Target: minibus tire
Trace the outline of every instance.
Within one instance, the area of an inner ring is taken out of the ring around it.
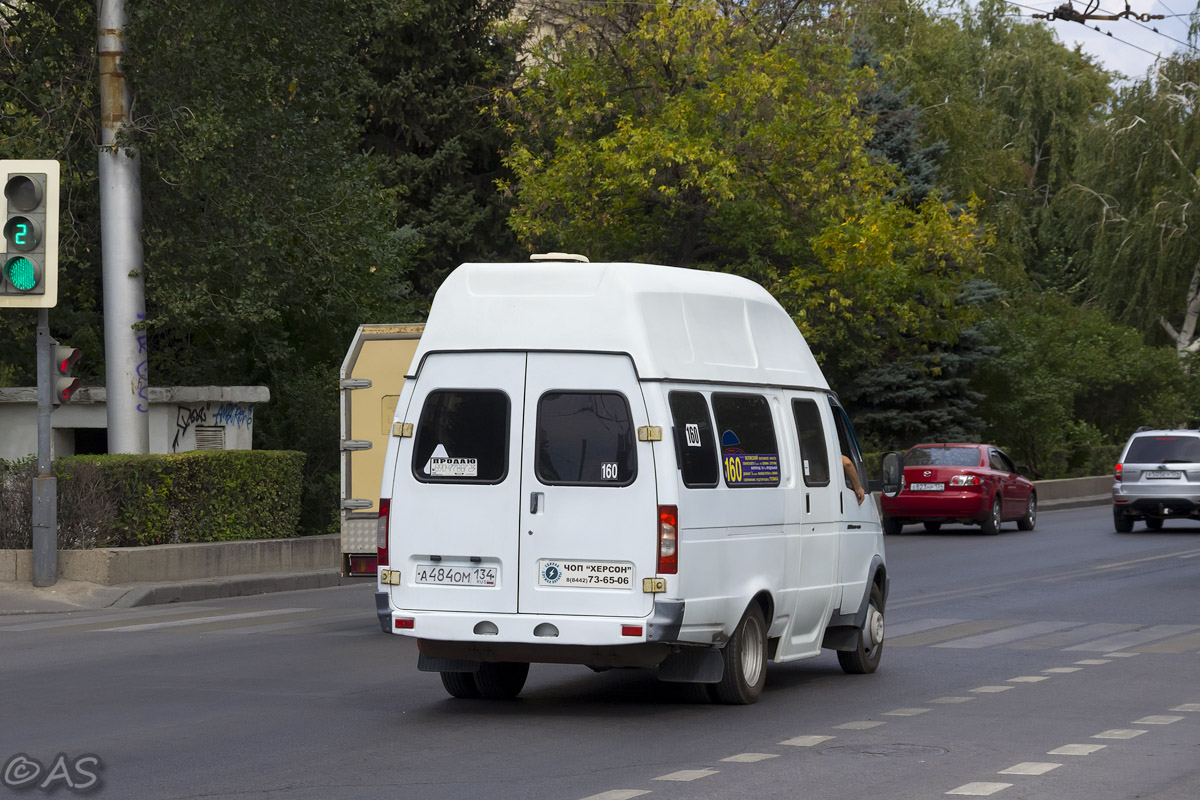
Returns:
[[[441,678],[445,689],[453,698],[472,699],[481,697],[481,691],[475,679],[475,673],[469,672],[440,672]]]
[[[482,696],[488,699],[510,699],[516,697],[521,691],[526,681],[529,669],[529,662],[483,662],[474,677]]]
[[[756,602],[751,604],[743,616],[729,641],[721,652],[724,664],[724,672],[720,681],[712,685],[716,700],[724,704],[739,705],[753,704],[759,697],[765,683],[767,656],[766,626],[761,608]]]
[[[844,672],[848,674],[869,674],[874,672],[880,663],[884,641],[877,642],[869,652],[866,648],[861,629],[858,634],[857,645],[854,650],[837,652],[838,661]],[[870,595],[869,602],[868,619],[866,624],[870,624],[870,613],[876,611],[883,616],[883,598],[881,590],[877,584],[873,584]]]

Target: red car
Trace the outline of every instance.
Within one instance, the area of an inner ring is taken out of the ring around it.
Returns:
[[[980,525],[985,534],[996,535],[1005,521],[1016,521],[1019,530],[1032,530],[1036,524],[1037,498],[1034,484],[1020,473],[1008,456],[994,445],[947,443],[917,445],[903,455],[903,481],[900,492],[894,497],[882,496],[883,529],[886,534],[899,533],[905,524],[921,522],[929,533],[938,531],[943,523]]]

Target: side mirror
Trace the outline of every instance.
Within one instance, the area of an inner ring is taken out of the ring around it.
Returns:
[[[888,452],[882,458],[882,493],[888,497],[894,497],[900,493],[904,486],[903,464],[902,455],[897,452]]]

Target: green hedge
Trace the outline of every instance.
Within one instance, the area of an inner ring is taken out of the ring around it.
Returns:
[[[54,470],[58,480],[59,548],[78,548],[294,537],[297,533],[304,453],[287,451],[234,450],[230,451],[199,451],[175,454],[75,456],[55,460]],[[0,488],[0,494],[20,493],[16,497],[0,498],[0,508],[20,506],[21,496],[29,493],[33,467],[31,462],[8,465],[8,478]],[[0,538],[0,545],[11,547],[29,546],[19,543],[21,527],[28,529],[28,517],[24,524]]]

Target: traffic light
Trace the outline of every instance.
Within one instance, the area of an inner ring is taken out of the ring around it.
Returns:
[[[55,369],[52,405],[56,407],[70,400],[72,396],[81,385],[81,379],[71,376],[71,368],[78,361],[82,354],[81,349],[53,344],[52,351]]]
[[[57,304],[57,260],[60,169],[56,160],[0,160],[0,180],[4,183],[0,200],[0,307],[52,308]]]

